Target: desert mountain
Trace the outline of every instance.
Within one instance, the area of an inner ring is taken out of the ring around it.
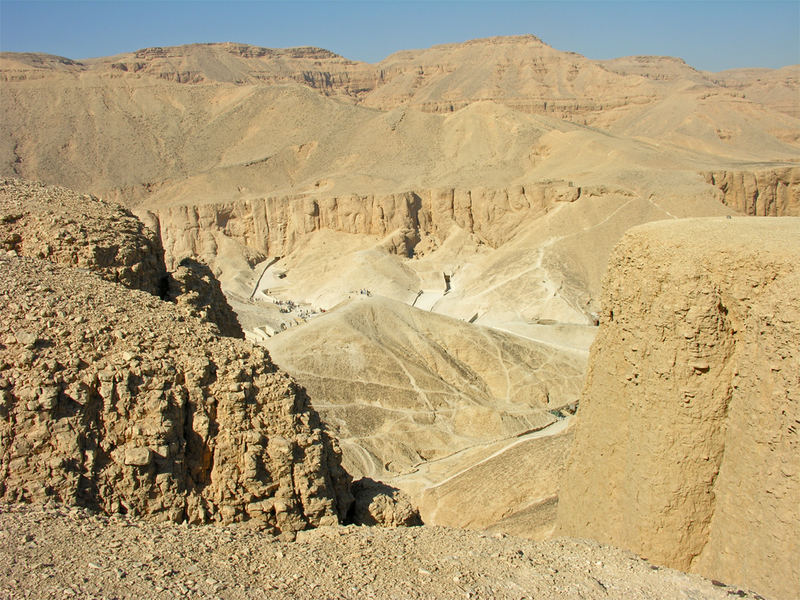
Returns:
[[[706,73],[671,57],[629,57],[601,62],[551,48],[533,36],[485,39],[399,52],[376,64],[358,63],[314,47],[276,50],[229,43],[157,48],[84,61],[34,54],[0,55],[0,174],[57,183],[125,204],[147,224],[152,245],[164,248],[164,268],[176,274],[196,264],[191,276],[175,275],[171,289],[184,316],[232,324],[210,309],[217,277],[249,340],[270,346],[278,362],[308,387],[311,401],[343,439],[347,465],[408,492],[430,522],[547,536],[555,523],[560,483],[572,442],[571,418],[549,413],[573,402],[597,322],[606,318],[601,282],[613,248],[627,229],[654,221],[736,215],[800,216],[800,120],[798,116],[798,67]],[[520,465],[536,474],[521,484],[512,476]]]
[[[0,59],[4,114],[0,161],[4,174],[41,179],[136,203],[167,185],[178,185],[166,197],[173,201],[195,176],[215,186],[211,200],[279,192],[399,192],[413,187],[453,183],[441,174],[458,170],[459,162],[484,186],[507,184],[529,172],[542,157],[534,142],[542,132],[567,127],[563,120],[600,127],[605,131],[675,145],[689,152],[687,159],[695,162],[707,152],[734,160],[773,161],[796,157],[799,126],[792,114],[796,103],[797,68],[714,77],[668,59],[640,61],[624,59],[608,64],[551,48],[533,36],[486,39],[397,53],[374,65],[349,61],[327,51],[310,48],[275,50],[235,44],[209,44],[147,49],[125,55],[79,62],[52,56],[4,53]],[[488,103],[494,108],[459,114],[461,108]],[[523,114],[546,116],[550,120],[522,119]],[[454,119],[423,113],[452,112]],[[460,174],[455,178],[460,185],[473,185]],[[513,110],[494,114],[502,106]]]

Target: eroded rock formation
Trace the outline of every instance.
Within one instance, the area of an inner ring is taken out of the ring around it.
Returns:
[[[149,229],[127,210],[89,195],[82,195],[64,188],[16,179],[0,179],[0,241],[4,250],[27,256],[93,271],[105,280],[158,295],[164,293],[167,275],[160,243],[156,232]]]
[[[5,256],[0,258],[0,329],[4,332],[0,348],[0,496],[11,501],[56,501],[89,505],[109,513],[122,512],[160,520],[203,522],[253,519],[280,532],[294,532],[309,525],[332,524],[349,509],[348,483],[334,443],[324,435],[302,389],[273,365],[267,352],[238,340],[219,337],[211,326],[186,316],[180,309],[151,295],[106,282],[92,274],[40,260]]]
[[[800,269],[800,219],[719,218],[657,222],[631,229],[614,250],[604,285],[600,331],[593,346],[571,456],[559,499],[560,533],[592,538],[629,548],[659,563],[695,572],[781,598],[800,596],[800,546],[796,530],[800,519],[800,356]]]
[[[800,216],[800,167],[787,167],[783,168],[751,172],[747,171],[717,171],[704,174],[706,181],[715,186],[722,192],[722,203],[744,214],[751,216]]]
[[[167,295],[169,299],[177,304],[194,318],[216,325],[222,335],[239,338],[244,338],[244,332],[222,291],[219,282],[206,264],[189,258],[184,258],[170,275]]]
[[[367,478],[363,478],[353,483],[352,490],[354,497],[354,501],[351,511],[353,524],[370,526],[377,525],[387,527],[410,526],[418,526],[423,524],[418,511],[413,505],[408,495],[398,489]]]
[[[306,235],[320,229],[385,236],[396,233],[389,249],[410,255],[422,236],[430,235],[443,242],[452,225],[457,225],[494,248],[508,240],[524,218],[541,214],[557,202],[574,202],[580,195],[581,189],[563,181],[514,186],[508,189],[485,189],[469,190],[451,189],[411,191],[399,194],[377,195],[351,195],[340,197],[276,197],[192,206],[186,205],[160,209],[158,217],[168,262],[174,263],[186,256],[198,256],[211,260],[218,255],[221,246],[232,241],[248,251],[253,262],[268,256],[283,256],[297,247]]]
[[[144,291],[174,302],[189,315],[216,326],[222,334],[240,338],[245,337],[236,316],[221,291],[219,283],[208,267],[197,261],[187,259],[174,266],[174,272],[167,274],[157,217],[153,214],[142,210],[144,222],[122,207],[88,195],[82,195],[65,188],[17,179],[0,179],[0,242],[3,250],[17,255],[33,257],[94,272],[105,280]]]

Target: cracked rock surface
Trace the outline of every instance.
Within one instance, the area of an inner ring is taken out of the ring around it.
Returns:
[[[97,273],[102,279],[158,295],[162,293],[167,274],[160,241],[157,235],[127,210],[117,204],[106,202],[88,194],[80,194],[66,188],[17,179],[0,178],[0,243],[5,251],[84,269]]]
[[[308,526],[333,524],[346,512],[350,500],[347,477],[340,467],[338,448],[323,432],[303,390],[273,365],[267,352],[243,341],[220,337],[213,326],[188,317],[178,308],[151,295],[106,282],[92,274],[34,259],[4,256],[0,260],[0,390],[0,496],[12,501],[82,504],[109,513],[135,514],[155,520],[226,523],[253,520],[271,531],[289,535]]]

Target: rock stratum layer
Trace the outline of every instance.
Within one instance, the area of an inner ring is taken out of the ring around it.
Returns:
[[[796,526],[800,521],[800,350],[796,341],[800,338],[800,219],[753,219],[733,218],[652,223],[630,230],[614,251],[604,286],[601,328],[592,350],[570,462],[560,496],[559,519],[562,533],[590,537],[637,551],[654,561],[742,585],[782,599],[800,596],[800,545]]]
[[[534,218],[559,202],[573,202],[579,198],[581,190],[564,181],[519,185],[506,189],[487,189],[469,190],[451,189],[412,191],[397,194],[365,195],[353,194],[341,197],[274,197],[221,203],[167,207],[157,212],[168,260],[173,262],[187,256],[201,256],[212,262],[231,240],[257,261],[269,256],[285,256],[304,242],[308,234],[324,229],[346,233],[390,236],[386,241],[387,250],[405,256],[414,255],[416,245],[424,238],[431,238],[434,245],[443,242],[454,224],[494,248],[508,241],[523,220]]]
[[[194,522],[256,520],[281,532],[292,532],[312,525],[336,523],[338,515],[347,509],[347,483],[332,442],[324,435],[302,389],[273,365],[265,351],[236,340],[218,337],[211,326],[185,317],[181,310],[148,294],[107,283],[90,274],[32,259],[4,257],[0,260],[0,294],[4,308],[0,317],[4,334],[0,348],[0,495],[7,500],[44,502],[49,499],[162,520]]]
[[[751,172],[745,171],[723,171],[706,173],[705,177],[707,182],[717,187],[723,193],[722,202],[740,213],[751,216],[800,216],[800,167],[788,168]]]

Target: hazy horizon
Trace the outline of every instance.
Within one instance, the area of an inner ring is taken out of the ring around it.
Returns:
[[[39,52],[80,59],[131,52],[144,47],[228,41],[277,48],[300,46],[319,46],[356,61],[377,62],[396,51],[495,36],[532,34],[559,50],[578,52],[594,60],[633,55],[665,55],[679,57],[700,70],[717,71],[733,68],[760,67],[775,68],[800,63],[800,3],[792,1],[750,2],[633,2],[550,1],[532,2],[349,2],[340,1],[294,2],[237,1],[233,2],[169,1],[108,2],[104,1],[0,1],[0,51]]]

